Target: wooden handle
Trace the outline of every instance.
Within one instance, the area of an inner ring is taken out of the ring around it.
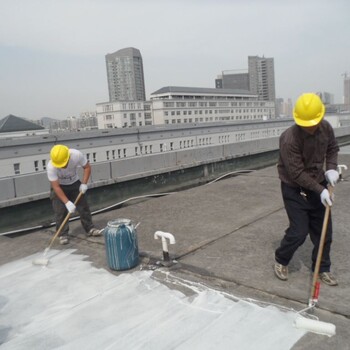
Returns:
[[[52,239],[51,240],[50,245],[49,243],[48,249],[50,249],[53,243],[58,236],[61,232],[63,228],[69,219],[72,213],[68,212],[64,220],[61,224],[59,228]],[[75,201],[74,204],[76,206],[80,199],[83,194],[83,192],[80,192]]]
[[[317,284],[319,276],[319,271],[323,253],[324,243],[327,231],[328,224],[330,213],[330,207],[327,203],[326,207],[321,234],[321,235],[319,244],[317,258],[314,271],[313,278],[311,295],[311,299],[313,299],[317,288]],[[332,186],[328,186],[328,190],[330,194],[331,197],[333,193],[333,188]]]

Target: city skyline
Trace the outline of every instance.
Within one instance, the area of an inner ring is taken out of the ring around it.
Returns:
[[[344,41],[344,34],[350,30],[350,24],[347,19],[350,8],[348,1],[290,1],[280,2],[276,0],[264,1],[193,0],[176,2],[151,0],[146,3],[138,0],[132,2],[103,0],[49,2],[42,0],[27,2],[23,0],[1,0],[0,5],[0,67],[1,87],[0,119],[10,114],[30,119],[46,117],[61,119],[88,111],[96,111],[96,103],[105,102],[109,99],[105,60],[106,53],[129,47],[138,48],[142,54],[147,100],[151,93],[165,86],[214,87],[217,75],[226,70],[247,69],[247,56],[270,57],[274,59],[275,69],[276,98],[295,99],[302,93],[308,91],[324,91],[334,94],[334,103],[343,103],[344,72],[350,71],[349,56],[350,50]]]

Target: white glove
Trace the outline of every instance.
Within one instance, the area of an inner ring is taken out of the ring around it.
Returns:
[[[326,189],[324,189],[321,193],[320,197],[321,199],[322,204],[326,207],[328,206],[326,205],[332,206],[332,201],[329,191]]]
[[[86,184],[84,184],[82,183],[79,188],[79,191],[83,193],[84,195],[88,189],[88,185]]]
[[[339,179],[339,173],[335,170],[329,170],[325,172],[325,175],[326,179],[330,185],[334,187],[338,181]]]
[[[69,202],[65,203],[65,205],[69,213],[72,214],[75,212],[76,208],[76,206],[71,201],[67,201]]]

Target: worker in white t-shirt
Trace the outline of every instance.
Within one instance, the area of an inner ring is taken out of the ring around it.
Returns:
[[[93,225],[90,208],[84,195],[83,194],[75,207],[74,203],[80,192],[84,194],[88,188],[87,184],[91,173],[91,167],[87,159],[79,150],[71,149],[64,145],[55,145],[50,152],[50,160],[47,167],[47,175],[51,185],[51,190],[50,197],[55,215],[56,219],[56,231],[60,227],[68,212],[72,214],[77,210],[80,216],[81,223],[85,231],[87,236],[101,236],[101,230],[96,229]],[[60,235],[60,244],[69,244],[69,235],[68,237],[69,226],[67,221]],[[77,171],[77,167],[82,167],[84,171],[82,180],[80,181]]]

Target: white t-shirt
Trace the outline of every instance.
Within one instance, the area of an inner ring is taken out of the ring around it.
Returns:
[[[69,149],[70,158],[66,168],[57,168],[52,165],[51,159],[48,163],[47,168],[47,174],[49,181],[56,181],[58,180],[61,185],[69,185],[74,183],[80,179],[77,173],[77,166],[83,167],[87,164],[87,160],[85,156],[79,150],[73,149]]]

